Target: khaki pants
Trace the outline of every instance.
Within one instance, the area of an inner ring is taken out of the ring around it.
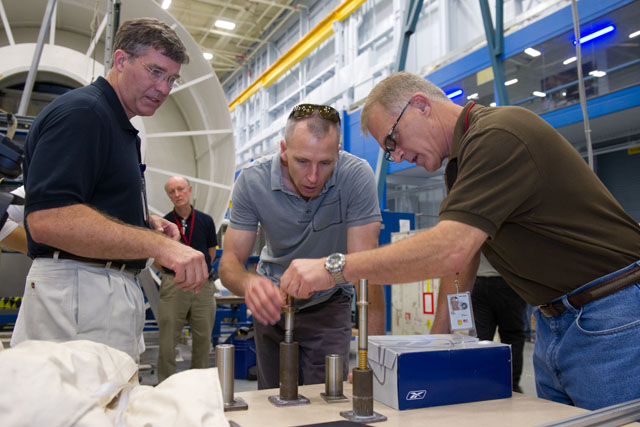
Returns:
[[[144,322],[144,298],[136,277],[129,273],[64,259],[36,258],[33,262],[27,277],[25,291],[11,342],[12,347],[25,340],[45,340],[57,342],[76,340],[89,340],[106,344],[127,353],[138,363],[141,350],[140,346]]]
[[[189,324],[192,337],[192,356],[190,368],[209,368],[209,355],[211,344],[211,336],[214,324],[216,307],[213,282],[207,281],[198,293],[191,291],[184,291],[178,287],[173,280],[174,276],[170,274],[164,274],[161,283],[159,307],[159,352],[157,366],[158,383],[176,372],[175,348],[181,335],[185,323]]]

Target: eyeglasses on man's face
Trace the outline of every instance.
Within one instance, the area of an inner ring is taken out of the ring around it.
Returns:
[[[410,100],[404,107],[396,120],[385,138],[384,142],[385,158],[388,161],[393,161],[393,158],[391,154],[396,149],[397,143],[393,136],[396,127],[398,123],[410,104]]]
[[[160,69],[142,62],[142,64],[148,72],[150,77],[153,82],[157,83],[166,80],[169,88],[174,89],[180,86],[182,82],[180,75],[173,75],[167,76],[166,72]]]
[[[332,122],[339,124],[341,123],[339,114],[337,110],[330,106],[325,105],[307,104],[301,104],[294,107],[289,117],[297,120],[309,117],[315,112],[313,111],[318,111],[321,117]]]

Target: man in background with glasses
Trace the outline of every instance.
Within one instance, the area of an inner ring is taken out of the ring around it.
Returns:
[[[58,341],[86,339],[104,343],[127,353],[137,360],[143,348],[144,301],[137,276],[149,257],[176,272],[175,281],[183,289],[198,290],[209,276],[203,253],[178,242],[180,236],[176,226],[163,218],[148,215],[138,132],[129,121],[135,116],[152,116],[178,81],[181,66],[189,61],[185,47],[172,28],[154,19],[138,19],[123,23],[115,37],[112,66],[105,79],[101,77],[88,86],[71,91],[57,98],[39,114],[29,132],[25,149],[24,176],[26,195],[25,213],[29,254],[34,260],[26,281],[25,292],[12,338],[12,345],[31,339]]]
[[[340,114],[330,106],[303,104],[295,107],[289,117],[279,152],[257,160],[243,169],[234,184],[229,226],[225,234],[219,272],[222,283],[236,295],[243,295],[255,318],[258,378],[258,389],[279,387],[279,345],[284,339],[284,320],[280,307],[286,302],[278,288],[281,276],[293,259],[304,257],[322,257],[335,253],[351,253],[377,247],[381,220],[373,171],[366,161],[340,150]],[[351,336],[351,301],[354,285],[341,279],[339,268],[333,268],[338,285],[331,289],[315,293],[295,302],[296,308],[293,337],[299,344],[299,377],[301,385],[323,383],[325,379],[325,355],[335,353],[343,355],[345,378],[348,371],[349,347]],[[372,286],[371,299],[373,304],[370,330],[372,334],[384,334],[384,306],[381,286]],[[245,264],[253,248],[259,223],[267,239],[255,273],[246,271]]]
[[[524,300],[537,307],[534,361],[537,396],[591,410],[639,398],[640,358],[640,226],[623,209],[568,141],[536,114],[519,107],[486,107],[470,102],[463,107],[452,103],[440,89],[416,74],[396,73],[379,82],[369,95],[361,113],[362,131],[369,132],[394,161],[406,160],[434,173],[448,157],[444,175],[448,193],[440,206],[439,224],[410,238],[375,250],[347,255],[343,271],[346,280],[375,279],[377,283],[405,283],[432,277],[441,277],[437,311],[432,333],[448,333],[447,295],[472,290],[481,253]],[[281,280],[281,290],[298,297],[333,287],[332,276],[323,269],[324,259],[294,261]]]

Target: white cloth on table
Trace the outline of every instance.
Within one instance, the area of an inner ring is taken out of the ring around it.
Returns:
[[[96,342],[79,340],[60,343],[41,341],[26,341],[14,347],[0,351],[0,376],[2,383],[0,390],[0,410],[2,414],[2,425],[7,427],[28,425],[65,426],[175,426],[229,426],[224,414],[224,405],[216,368],[180,372],[156,387],[143,386],[138,383],[138,368],[133,359],[124,352]]]

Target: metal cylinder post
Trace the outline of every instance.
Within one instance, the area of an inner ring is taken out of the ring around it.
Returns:
[[[231,344],[222,344],[216,346],[216,365],[222,390],[224,403],[230,403],[233,401],[234,391],[234,356],[235,346]]]
[[[343,357],[339,354],[330,354],[325,356],[325,391],[328,396],[338,396],[343,394]]]
[[[330,354],[325,356],[325,392],[319,394],[327,403],[332,403],[345,401],[349,399],[343,394],[344,368],[344,357],[340,354]]]
[[[367,291],[368,285],[368,280],[362,278],[359,282],[359,298],[357,304],[359,308],[358,340],[359,346],[359,357],[358,368],[353,369],[353,410],[345,411],[340,412],[341,416],[351,421],[366,423],[384,421],[388,418],[373,411],[373,372],[367,365],[368,335],[367,327],[368,317],[367,313],[368,297]]]
[[[357,304],[359,309],[359,315],[358,330],[359,328],[358,338],[359,360],[358,367],[363,370],[367,368],[368,333],[367,327],[368,319],[368,280],[362,278],[359,282],[359,299]]]
[[[361,369],[357,368],[353,370],[353,410],[356,416],[361,417],[370,417],[374,414],[373,407],[373,377],[371,369]]]
[[[280,397],[284,400],[292,400],[297,399],[298,395],[298,343],[290,343],[280,342]]]
[[[275,396],[269,396],[269,401],[276,406],[280,407],[287,406],[296,406],[305,405],[310,403],[309,399],[303,396],[298,394],[298,382],[299,356],[298,343],[293,341],[294,317],[294,313],[296,310],[293,297],[287,296],[287,304],[282,307],[284,314],[284,341],[280,343],[280,364],[279,368],[280,390],[280,394]]]
[[[248,404],[241,398],[234,398],[234,368],[235,346],[231,344],[222,344],[216,346],[216,366],[218,370],[218,374],[223,396],[224,410],[227,411],[244,410],[248,409]]]

